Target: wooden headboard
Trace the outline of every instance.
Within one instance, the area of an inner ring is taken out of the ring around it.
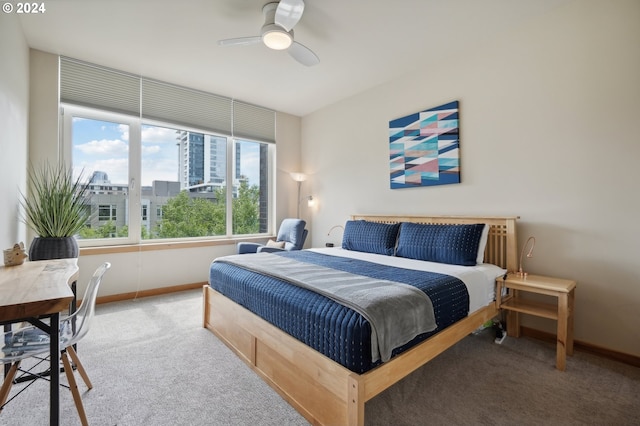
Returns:
[[[382,223],[392,223],[407,222],[423,224],[468,224],[485,223],[490,225],[489,233],[487,243],[485,250],[485,262],[494,264],[513,272],[517,270],[518,255],[517,252],[516,221],[519,217],[491,217],[451,216],[393,216],[371,215],[352,215],[351,220],[364,220]]]

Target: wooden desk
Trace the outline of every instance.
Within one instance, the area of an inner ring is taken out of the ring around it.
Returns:
[[[29,321],[37,317],[50,316],[50,366],[51,370],[50,391],[50,425],[55,426],[59,425],[59,374],[55,374],[59,368],[60,358],[59,335],[59,313],[68,308],[74,296],[69,284],[77,280],[79,273],[77,265],[77,259],[54,259],[56,260],[28,261],[21,265],[6,267],[0,267],[0,322],[12,322]]]
[[[566,355],[573,356],[573,336],[574,306],[576,281],[536,275],[518,276],[510,273],[505,279],[501,277],[497,279],[497,290],[496,301],[497,307],[507,311],[507,334],[514,337],[520,337],[520,324],[519,313],[528,314],[552,319],[557,321],[557,338],[556,365],[557,369],[564,371],[566,367]],[[557,298],[557,304],[539,302],[525,299],[519,297],[520,291],[545,295]],[[511,294],[506,298],[502,298],[502,288],[509,288]]]

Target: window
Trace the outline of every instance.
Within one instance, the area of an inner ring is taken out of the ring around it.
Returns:
[[[149,240],[227,236],[268,233],[271,205],[270,186],[272,170],[273,144],[219,135],[182,126],[142,120],[105,111],[63,104],[63,123],[66,144],[76,176],[82,174],[89,182],[91,217],[86,228],[78,235],[81,246],[132,243]],[[139,217],[130,213],[140,212]]]
[[[64,138],[64,158],[72,163],[75,173],[84,173],[90,183],[90,206],[92,215],[88,226],[79,234],[81,246],[141,242],[147,240],[214,237],[266,233],[272,230],[274,158],[275,154],[275,111],[213,94],[178,86],[67,58],[60,57],[60,98]]]
[[[99,114],[87,110],[85,114],[70,114],[65,122],[65,130],[68,135],[68,144],[71,150],[70,156],[75,176],[81,175],[88,183],[88,192],[90,196],[90,205],[86,208],[91,212],[88,226],[80,232],[78,238],[86,240],[95,240],[105,238],[128,239],[129,225],[127,215],[129,204],[129,161],[130,143],[129,136],[135,123],[128,117],[120,117],[113,114]]]
[[[98,221],[116,221],[117,212],[116,205],[98,205]]]
[[[227,182],[231,181],[227,175],[227,162],[228,138],[203,132],[193,131],[184,128],[142,124],[142,202],[154,206],[159,214],[146,224],[146,229],[143,238],[172,238],[218,236],[227,235],[226,216],[226,198]]]
[[[269,160],[268,144],[261,143],[244,140],[236,140],[234,144],[235,161],[235,179],[237,183],[233,196],[233,234],[254,234],[268,232],[268,227],[268,176]]]

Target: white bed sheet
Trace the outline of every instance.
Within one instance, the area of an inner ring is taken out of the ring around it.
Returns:
[[[308,250],[324,254],[351,258],[397,267],[416,270],[440,273],[454,276],[461,280],[467,287],[470,301],[469,314],[494,302],[495,298],[495,279],[505,274],[506,270],[492,264],[482,264],[474,266],[463,266],[417,260],[399,257],[347,250],[337,247],[328,248],[313,248]]]

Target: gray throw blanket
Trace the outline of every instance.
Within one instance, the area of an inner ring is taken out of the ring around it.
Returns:
[[[268,253],[259,253],[225,256],[215,260],[267,275],[316,292],[350,308],[362,315],[370,323],[372,330],[371,343],[372,361],[380,359],[384,362],[388,361],[394,348],[401,346],[420,334],[432,331],[437,327],[431,300],[424,292],[410,285],[397,282],[372,278],[295,260]]]

